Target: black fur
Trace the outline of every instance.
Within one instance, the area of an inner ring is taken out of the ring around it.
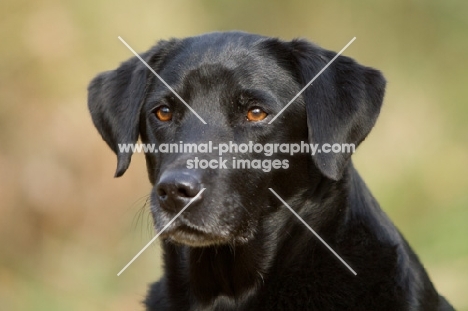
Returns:
[[[289,162],[289,169],[275,169],[267,173],[260,170],[187,170],[186,163],[194,154],[147,153],[146,157],[149,179],[154,186],[151,196],[151,208],[156,230],[161,230],[180,208],[204,186],[205,192],[161,235],[164,254],[164,274],[161,280],[151,286],[145,303],[148,310],[450,310],[454,309],[437,293],[417,257],[377,203],[352,165],[349,153],[327,153],[272,156]],[[135,143],[140,135],[143,143],[172,143],[227,142],[290,143],[304,141],[315,143],[361,143],[375,124],[384,97],[385,80],[379,71],[358,64],[350,58],[341,56],[272,124],[267,124],[336,54],[303,40],[286,41],[238,32],[228,32],[161,42],[144,54],[143,58],[207,122],[206,126],[192,113],[135,57],[124,63],[118,69],[98,75],[89,85],[89,106],[94,123],[101,135],[118,157],[117,177],[122,175],[129,166],[131,154],[119,152],[118,143]],[[355,277],[267,188],[273,188],[356,272]],[[245,114],[253,106],[262,108],[269,116],[260,122],[246,121]],[[154,116],[154,109],[162,105],[170,107],[174,113],[171,122],[161,122]],[[268,157],[258,154],[231,154],[225,158],[264,159]],[[217,159],[217,154],[197,154],[200,158]],[[171,189],[184,190],[175,196]]]

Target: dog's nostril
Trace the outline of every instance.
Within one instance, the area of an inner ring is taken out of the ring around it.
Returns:
[[[188,190],[187,189],[183,187],[179,187],[178,191],[178,195],[181,197],[190,198],[193,196],[191,195],[190,195]]]
[[[158,196],[162,198],[166,198],[168,195],[174,197],[190,198],[194,196],[193,193],[190,188],[185,185],[171,185],[163,184],[158,187],[156,192]]]
[[[166,190],[162,187],[158,187],[157,191],[157,195],[161,197],[166,197],[167,195],[167,194]]]

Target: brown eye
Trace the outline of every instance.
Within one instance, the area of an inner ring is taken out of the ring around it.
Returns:
[[[171,110],[168,106],[161,106],[156,109],[155,112],[156,117],[161,121],[165,121],[163,122],[169,121],[173,118],[172,117],[173,114]]]
[[[260,121],[266,118],[268,114],[260,108],[256,107],[250,109],[247,114],[247,120],[250,121],[257,122],[255,121]]]

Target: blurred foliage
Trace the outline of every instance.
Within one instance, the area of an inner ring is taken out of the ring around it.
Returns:
[[[147,284],[160,276],[160,252],[157,245],[145,252],[120,278],[115,275],[152,236],[151,223],[146,204],[149,189],[143,155],[135,155],[131,168],[122,179],[112,179],[116,161],[93,127],[86,106],[86,87],[91,78],[100,71],[112,69],[132,55],[116,37],[121,36],[138,51],[147,50],[156,40],[172,37],[183,37],[211,31],[236,29],[284,38],[305,37],[331,50],[340,50],[354,35],[358,38],[345,53],[362,63],[381,69],[388,79],[387,94],[381,116],[374,130],[355,156],[355,163],[382,206],[411,243],[425,264],[437,288],[460,310],[468,310],[468,296],[464,293],[468,286],[468,164],[468,104],[468,63],[465,58],[468,53],[468,2],[460,0],[334,1],[250,1],[244,0],[108,1],[3,0],[0,5],[0,188],[0,299],[3,310],[140,310]]]

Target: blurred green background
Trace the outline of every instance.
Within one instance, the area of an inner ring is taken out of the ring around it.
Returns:
[[[117,160],[93,128],[86,106],[86,85],[98,72],[114,68],[132,54],[116,37],[121,35],[136,51],[144,51],[160,39],[189,36],[217,30],[241,30],[289,39],[301,36],[338,52],[353,36],[358,38],[344,53],[362,63],[382,70],[388,81],[387,93],[381,116],[374,130],[354,157],[356,166],[381,204],[420,256],[439,291],[460,310],[468,310],[468,147],[468,34],[468,2],[462,0],[364,1],[189,1],[104,1],[4,0],[0,4],[0,180],[0,308],[5,311],[16,310],[139,310],[148,284],[160,276],[160,251],[156,243],[119,277],[115,274],[152,238],[151,221],[145,203],[150,189],[142,154],[135,155],[129,170],[123,178],[112,179]]]

